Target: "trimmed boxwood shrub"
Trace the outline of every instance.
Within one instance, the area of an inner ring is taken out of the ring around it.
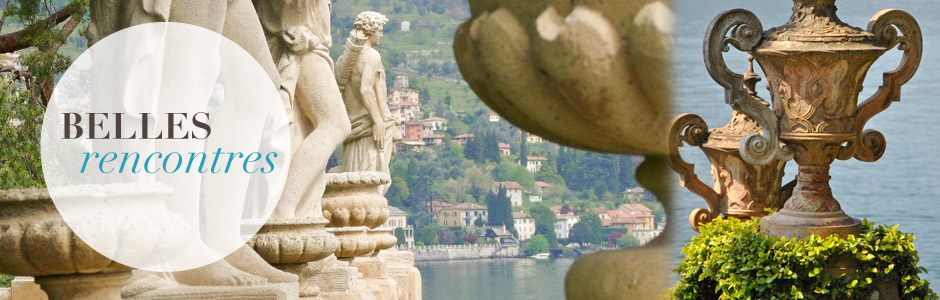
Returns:
[[[917,266],[919,259],[913,243],[915,237],[911,234],[899,232],[896,225],[892,227],[878,226],[863,220],[863,233],[859,236],[850,235],[844,239],[834,236],[823,238],[815,235],[802,240],[790,239],[758,233],[761,219],[756,218],[747,221],[720,218],[700,227],[701,234],[695,237],[681,250],[685,255],[676,271],[680,275],[680,281],[671,291],[673,299],[863,299],[874,290],[874,283],[889,276],[898,276],[900,299],[939,299],[927,282],[919,277],[920,272],[926,273],[925,269]],[[856,275],[831,277],[824,270],[830,257],[841,255],[853,256],[859,260],[859,271]]]

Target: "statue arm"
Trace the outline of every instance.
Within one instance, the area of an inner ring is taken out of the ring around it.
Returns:
[[[361,79],[360,92],[362,96],[362,105],[364,106],[373,122],[373,139],[379,149],[384,149],[384,144],[385,129],[383,115],[379,108],[379,101],[380,99],[375,87],[379,76],[378,72],[382,63],[376,51],[371,49],[365,49],[362,58],[364,65],[361,75]]]

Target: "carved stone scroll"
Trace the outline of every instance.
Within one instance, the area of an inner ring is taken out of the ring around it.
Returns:
[[[883,74],[883,83],[875,94],[862,103],[856,110],[856,128],[859,128],[856,138],[840,151],[838,158],[844,160],[853,157],[861,161],[872,162],[881,158],[886,148],[886,140],[880,132],[875,130],[861,130],[871,118],[888,108],[892,102],[900,101],[901,86],[911,79],[919,67],[922,56],[923,46],[921,30],[915,19],[906,12],[894,9],[886,9],[877,13],[870,21],[867,30],[874,34],[876,42],[890,49],[895,47],[905,52],[898,67],[891,71]],[[904,35],[898,36],[898,29]]]

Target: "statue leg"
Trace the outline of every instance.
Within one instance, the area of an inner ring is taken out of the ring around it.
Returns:
[[[307,119],[311,120],[315,127],[303,140],[292,158],[286,186],[281,200],[297,204],[294,211],[281,211],[275,210],[275,214],[284,215],[288,214],[300,218],[319,216],[321,212],[320,199],[325,189],[325,170],[328,161],[333,152],[350,133],[351,127],[343,101],[331,67],[326,59],[314,53],[309,53],[300,57],[300,71],[296,90],[295,107],[299,107]],[[279,205],[278,209],[291,209],[286,205]]]
[[[256,59],[272,79],[272,83],[278,86],[280,79],[263,33],[260,21],[250,0],[235,0],[228,3],[224,24],[223,35],[240,46]],[[298,276],[278,270],[266,262],[253,249],[243,246],[224,259],[236,268],[252,274],[266,278],[268,282],[297,282]]]

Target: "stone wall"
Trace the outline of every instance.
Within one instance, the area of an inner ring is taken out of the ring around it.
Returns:
[[[520,257],[521,253],[518,245],[510,245],[486,244],[484,245],[445,245],[423,246],[410,249],[401,249],[411,251],[414,255],[415,261],[436,261],[459,260],[466,260],[492,258]]]

